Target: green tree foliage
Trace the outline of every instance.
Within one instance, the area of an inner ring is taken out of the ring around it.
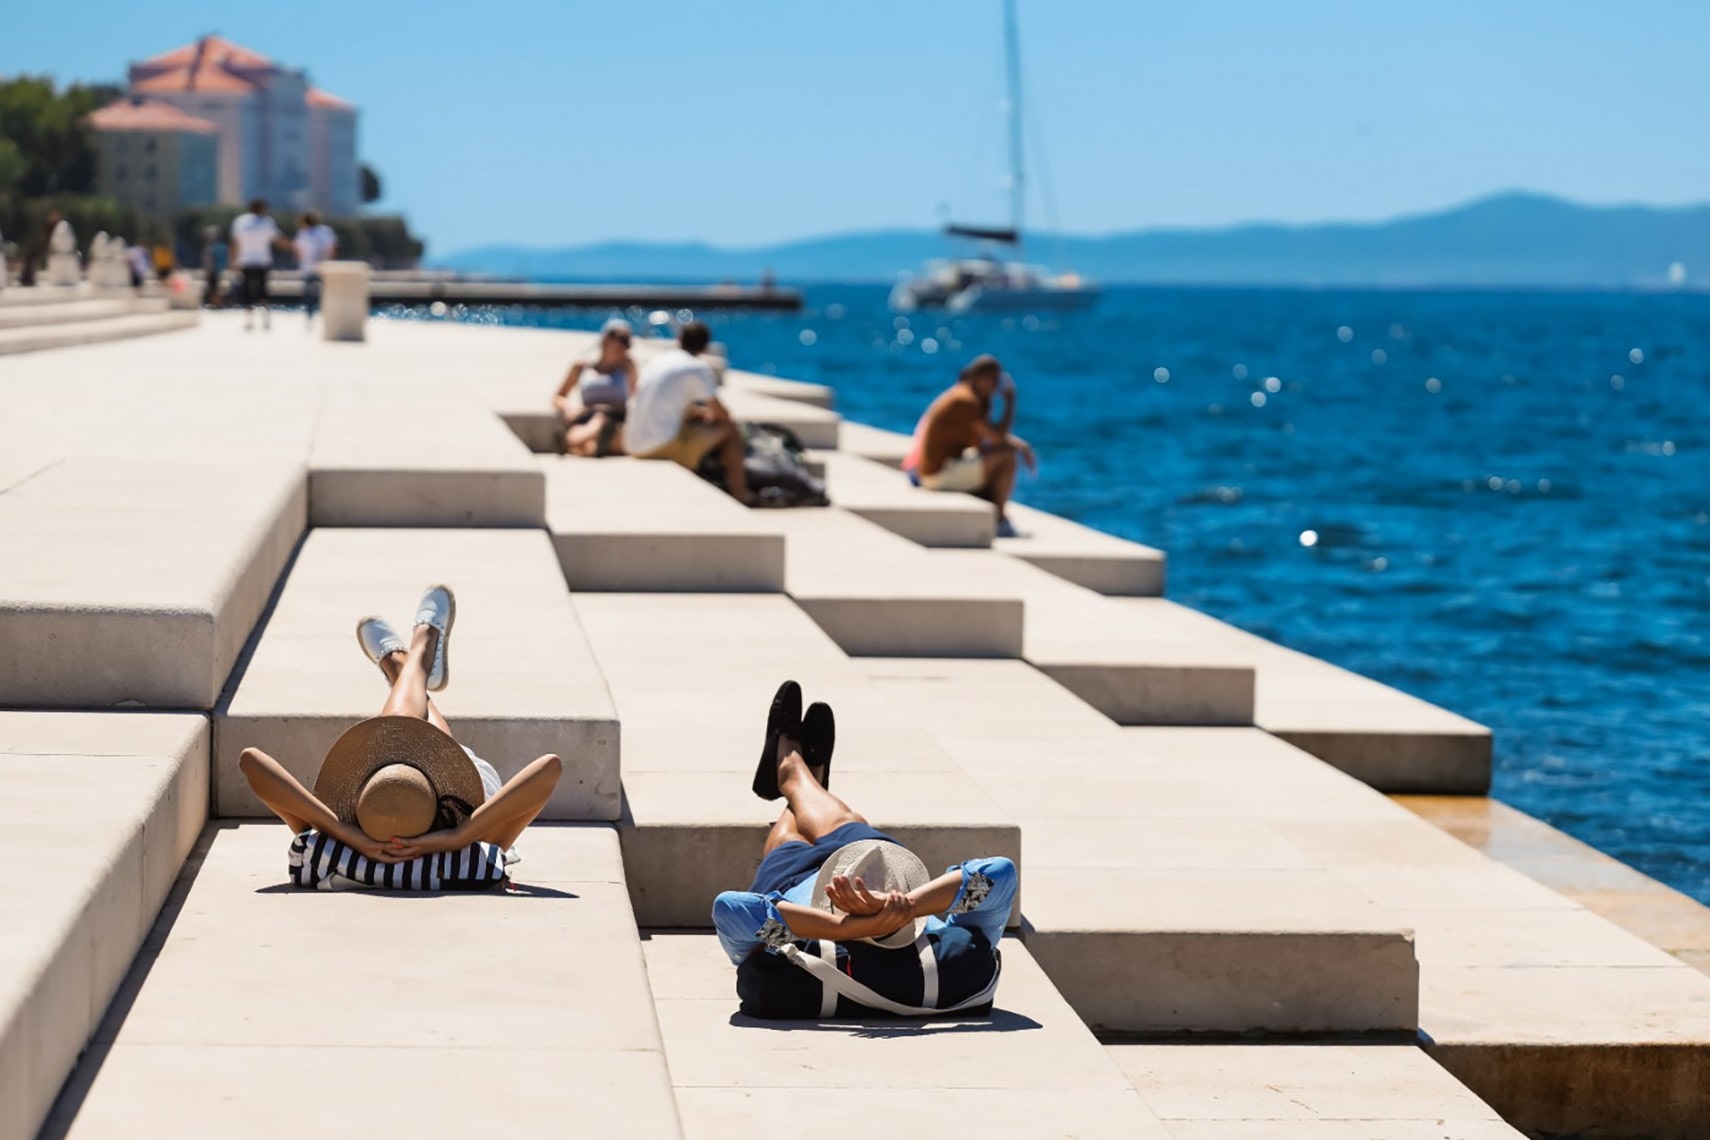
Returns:
[[[362,203],[367,204],[377,201],[383,196],[383,186],[378,172],[370,165],[362,162],[359,167],[360,199]]]

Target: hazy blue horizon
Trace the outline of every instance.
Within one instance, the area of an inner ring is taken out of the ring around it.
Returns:
[[[712,12],[687,0],[596,6],[498,0],[478,10],[427,0],[408,9],[307,0],[285,7],[235,7],[212,0],[173,0],[145,6],[72,0],[10,12],[0,73],[49,74],[62,81],[122,79],[127,64],[215,31],[291,65],[363,109],[359,147],[386,179],[384,207],[405,212],[438,252],[502,242],[549,246],[626,239],[760,245],[837,232],[935,227],[949,214],[975,222],[1004,217],[1002,76],[998,1],[925,6],[880,0],[850,9],[750,0]],[[1430,211],[1518,186],[1591,204],[1680,205],[1710,196],[1710,151],[1698,144],[1710,99],[1702,85],[1698,45],[1710,39],[1710,9],[1676,0],[1620,9],[1579,0],[1517,0],[1497,6],[1454,0],[1420,9],[1320,0],[1284,7],[1251,0],[1175,8],[1104,0],[1020,1],[1033,179],[1028,215],[1036,226],[1078,235],[1257,222],[1371,221]],[[1037,174],[1049,170],[1055,208]]]

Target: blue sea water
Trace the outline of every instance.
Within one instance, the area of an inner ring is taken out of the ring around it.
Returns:
[[[1710,295],[1115,289],[1089,314],[1013,318],[890,313],[880,287],[810,287],[802,314],[705,314],[738,367],[833,385],[845,415],[906,433],[922,408],[976,352],[996,352],[1019,381],[1019,430],[1041,453],[1039,477],[1019,488],[1021,500],[1169,551],[1169,595],[1242,627],[1375,678],[1492,727],[1496,741],[1495,795],[1709,903],[1710,891]],[[483,319],[591,328],[603,315],[498,310]]]

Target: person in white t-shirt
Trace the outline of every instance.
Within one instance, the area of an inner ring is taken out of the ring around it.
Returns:
[[[241,299],[245,309],[245,330],[252,328],[254,308],[261,307],[263,315],[263,328],[270,328],[270,301],[268,291],[268,276],[273,264],[274,248],[290,249],[274,221],[269,215],[266,201],[258,198],[251,201],[248,211],[234,219],[231,228],[233,258],[242,276]]]
[[[331,227],[323,223],[319,214],[314,211],[309,211],[301,216],[299,227],[292,243],[296,251],[299,267],[303,274],[303,300],[306,320],[310,325],[320,305],[322,280],[318,271],[320,264],[336,255],[336,236]]]
[[[725,473],[725,489],[740,502],[752,504],[743,466],[745,449],[742,432],[715,394],[717,379],[712,367],[699,358],[710,343],[710,331],[704,323],[694,320],[681,328],[678,348],[656,356],[642,368],[629,403],[625,423],[625,447],[636,458],[672,460],[693,472],[710,453],[718,451]]]

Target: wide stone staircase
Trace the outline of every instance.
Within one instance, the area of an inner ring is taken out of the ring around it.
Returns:
[[[813,432],[838,507],[750,513],[673,465],[553,457],[546,401],[583,337],[378,321],[362,346],[248,335],[217,315],[188,339],[86,347],[29,357],[1,371],[0,595],[0,788],[22,823],[0,831],[11,868],[0,905],[0,1136],[261,1136],[396,1130],[418,1135],[734,1136],[789,1120],[824,1136],[870,1135],[881,1103],[911,1126],[986,1127],[1006,1136],[1495,1138],[1528,1134],[1689,1137],[1710,1117],[1710,976],[1423,820],[1384,792],[1477,793],[1489,785],[1489,733],[1473,723],[1163,600],[1163,554],[1030,511],[1025,538],[992,542],[971,499],[916,494],[888,462],[896,440],[837,420],[820,389],[728,373],[732,407]],[[933,864],[1004,854],[1022,867],[996,1012],[990,1019],[844,1024],[754,1022],[735,1013],[734,972],[709,929],[711,897],[750,880],[775,811],[746,790],[770,692],[788,675],[839,713],[834,790]],[[307,781],[341,728],[378,710],[385,688],[350,636],[370,611],[405,620],[419,588],[437,580],[459,592],[451,684],[440,703],[458,736],[507,775],[545,751],[563,756],[566,773],[544,819],[523,835],[515,893],[418,897],[294,891],[285,885],[286,828],[268,820],[235,769],[242,747],[261,746]],[[150,429],[110,447],[81,428],[92,408]]]
[[[87,285],[67,286],[42,285],[27,287],[13,285],[0,290],[0,356],[142,337],[194,327],[200,316],[195,310],[173,309],[166,294],[138,295],[130,289],[93,288]]]

